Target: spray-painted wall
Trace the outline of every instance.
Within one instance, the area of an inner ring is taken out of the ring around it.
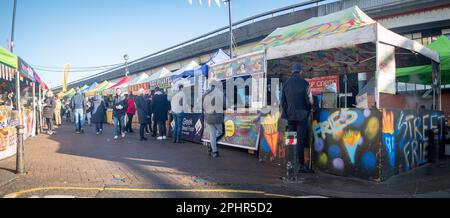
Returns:
[[[384,161],[383,178],[388,178],[394,175],[406,172],[430,162],[431,149],[433,148],[428,137],[428,130],[438,129],[440,141],[444,139],[443,128],[445,116],[442,112],[432,111],[420,111],[418,112],[410,110],[396,110],[384,109],[382,113],[383,124],[382,125],[382,155]]]
[[[313,121],[314,154],[315,166],[320,170],[337,175],[355,177],[373,180],[381,180],[381,158],[380,151],[381,129],[381,115],[378,110],[342,109],[323,109],[318,112]]]
[[[361,109],[322,109],[315,117],[313,122],[314,154],[315,166],[320,170],[337,175],[346,176],[378,181],[383,181],[394,175],[409,171],[430,162],[431,149],[430,140],[426,134],[429,129],[439,129],[439,136],[443,139],[442,128],[444,121],[444,113],[433,111],[422,111],[418,112],[405,110],[395,110],[385,109],[381,111],[377,110]]]

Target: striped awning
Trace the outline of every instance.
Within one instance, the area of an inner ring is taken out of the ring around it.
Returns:
[[[15,78],[16,72],[15,74],[15,69],[12,68],[8,66],[1,63],[0,64],[0,79],[11,81]]]

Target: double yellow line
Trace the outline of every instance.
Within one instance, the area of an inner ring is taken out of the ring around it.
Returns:
[[[224,189],[154,189],[132,188],[111,188],[103,187],[105,188],[93,187],[43,187],[41,188],[35,188],[23,190],[6,195],[5,198],[17,198],[27,194],[39,191],[59,190],[86,191],[118,191],[137,192],[160,193],[178,193],[176,192],[183,193],[223,193],[246,194],[254,194],[261,195],[269,197],[290,198],[318,198],[322,196],[294,196],[288,195],[267,193],[263,191],[246,190]]]

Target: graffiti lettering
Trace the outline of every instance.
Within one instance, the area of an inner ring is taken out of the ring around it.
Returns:
[[[355,122],[358,118],[358,114],[354,111],[347,110],[343,110],[341,111],[337,111],[330,115],[326,121],[317,124],[313,126],[313,129],[315,137],[319,137],[326,138],[325,134],[329,134],[335,136],[338,131],[342,131],[343,130],[348,126]]]

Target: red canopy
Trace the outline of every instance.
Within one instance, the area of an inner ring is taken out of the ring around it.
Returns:
[[[126,75],[123,79],[113,86],[108,89],[114,89],[130,81],[131,79],[131,78],[127,76]]]
[[[43,90],[49,90],[49,89],[46,83],[44,82],[43,81],[41,85]]]

